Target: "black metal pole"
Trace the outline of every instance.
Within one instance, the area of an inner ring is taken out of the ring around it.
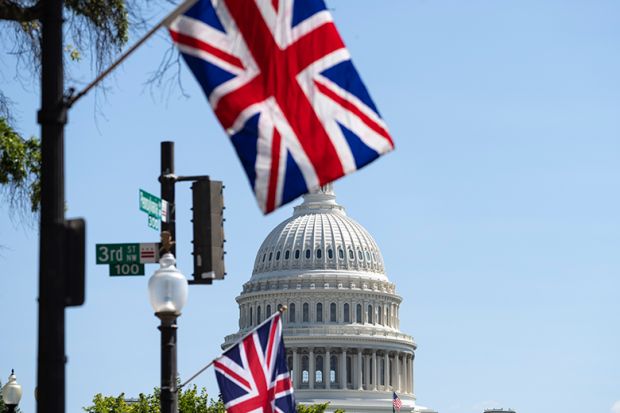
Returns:
[[[161,384],[160,403],[161,413],[178,413],[177,375],[177,351],[176,347],[177,339],[176,315],[156,314],[162,320],[159,329],[161,332]]]
[[[42,32],[41,89],[41,109],[39,113],[38,120],[41,125],[42,160],[41,191],[39,286],[37,393],[38,392],[37,413],[64,413],[65,409],[65,279],[63,258],[64,254],[64,126],[66,122],[66,107],[63,95],[64,88],[62,24],[63,0],[48,0],[43,2]]]
[[[168,231],[171,235],[171,240],[176,241],[175,208],[175,187],[176,177],[174,173],[174,142],[169,141],[161,142],[161,171],[159,179],[161,186],[161,198],[168,202],[169,209],[168,211],[167,222],[162,222],[162,231]],[[170,252],[176,256],[176,251],[175,244],[173,244]]]
[[[161,413],[178,413],[177,374],[177,351],[176,347],[177,333],[176,316],[170,315],[158,315],[162,321],[160,328],[162,334],[161,341]],[[161,145],[161,170],[159,179],[161,186],[161,199],[168,202],[167,222],[161,222],[161,230],[169,232],[172,241],[176,241],[175,208],[175,187],[176,177],[174,173],[174,141],[163,141]],[[171,243],[170,252],[176,256],[176,243]]]

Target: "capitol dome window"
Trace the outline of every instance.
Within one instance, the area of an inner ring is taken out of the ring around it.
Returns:
[[[268,261],[271,261],[272,259],[272,252],[270,252],[269,255]]]
[[[280,258],[280,251],[277,251],[276,256],[276,260],[279,260]]]
[[[366,260],[369,261],[371,261],[370,255],[368,251],[365,251]]]
[[[387,326],[391,326],[390,309],[389,307],[386,307],[386,324]]]
[[[379,306],[377,308],[377,320],[378,324],[382,324],[382,308],[383,307]]]
[[[338,253],[339,257],[341,260],[344,259],[344,253],[343,249],[339,248]]]
[[[323,383],[323,360],[324,362],[323,356],[319,355],[316,357],[316,361],[315,382],[318,383]]]
[[[317,303],[316,306],[316,322],[323,322],[323,308],[322,303]]]
[[[259,305],[257,308],[257,324],[260,324],[262,320],[261,312],[261,308]]]
[[[267,305],[266,310],[266,316],[270,316],[272,314],[271,309],[271,305]]]
[[[311,255],[311,253],[310,249],[307,249],[305,253],[306,259],[310,259]]]
[[[289,308],[289,322],[294,323],[296,314],[295,313],[295,305],[294,303],[290,303]]]
[[[344,305],[343,320],[345,323],[349,323],[350,321],[350,307],[348,303],[345,303]]]
[[[302,309],[302,321],[305,322],[309,322],[309,305],[308,303],[304,303]]]
[[[300,251],[298,248],[295,252],[295,259],[299,259],[300,255]]]
[[[358,253],[358,258],[360,261],[363,260],[363,256],[362,251],[358,249],[357,251]]]
[[[330,260],[333,259],[333,251],[330,247],[330,249],[328,249],[328,257]]]
[[[262,262],[265,262],[266,257],[266,253],[264,253],[262,260]]]
[[[349,254],[349,259],[353,260],[354,258],[354,254],[353,250],[350,249],[348,250]]]
[[[249,325],[252,326],[253,324],[253,309],[254,308],[250,307],[249,312]]]
[[[361,304],[357,304],[356,309],[356,322],[358,323],[362,323],[362,308]]]
[[[308,356],[303,356],[302,359],[302,383],[307,384],[309,383],[309,360]]]
[[[291,251],[287,250],[285,252],[285,259],[288,260],[290,256],[290,252]]]
[[[337,320],[336,313],[337,307],[335,303],[331,303],[330,306],[330,322],[336,322]]]
[[[316,257],[319,259],[321,259],[322,255],[322,251],[320,248],[316,250]]]
[[[337,364],[338,360],[336,356],[331,356],[330,359],[330,368],[329,375],[330,383],[333,384],[337,382],[337,374],[336,376],[337,368]]]
[[[367,314],[367,322],[372,324],[373,322],[373,309],[372,305],[368,305]]]

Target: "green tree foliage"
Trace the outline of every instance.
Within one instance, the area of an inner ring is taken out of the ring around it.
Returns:
[[[307,405],[297,404],[296,409],[297,409],[297,413],[324,413],[327,408],[329,404],[330,403],[325,403],[321,404]]]
[[[145,26],[141,7],[150,3],[165,0],[65,0],[64,5],[65,22],[64,26],[67,61],[80,62],[82,55],[88,55],[97,72],[113,58],[128,40],[130,27],[139,28]],[[22,213],[35,212],[39,209],[40,149],[38,140],[21,136],[12,115],[16,106],[0,84],[0,186],[4,189],[1,194],[10,201],[11,210]],[[32,79],[38,79],[40,67],[41,45],[41,22],[44,0],[0,0],[0,48],[6,48],[1,53],[14,55],[17,60],[14,73],[0,73],[4,79],[12,78],[32,88]],[[13,65],[5,65],[4,70]]]
[[[152,394],[140,394],[138,398],[130,401],[126,399],[125,394],[121,394],[117,397],[111,396],[104,396],[100,394],[95,395],[91,403],[93,404],[82,409],[87,413],[160,413],[159,389],[155,388]],[[179,413],[226,413],[225,407],[221,399],[215,400],[209,398],[205,388],[199,389],[195,386],[179,390]],[[297,404],[296,408],[298,413],[324,413],[330,403],[322,403],[324,404],[305,405]],[[345,410],[337,409],[333,413],[345,413]]]
[[[311,405],[307,405],[297,404],[296,409],[298,413],[324,413],[329,406],[329,402],[320,404],[320,403]],[[336,409],[333,413],[345,413],[345,411],[341,409]]]
[[[33,212],[38,211],[40,202],[40,184],[41,160],[40,141],[35,138],[24,139],[11,128],[5,119],[0,118],[0,183],[3,187],[3,191],[9,199],[12,210],[21,210],[28,209]]]
[[[124,394],[117,396],[104,396],[100,394],[95,395],[92,401],[92,405],[85,407],[83,410],[88,413],[160,413],[159,389],[155,388],[152,394],[140,394],[137,399],[128,401]],[[209,399],[205,389],[198,390],[196,386],[179,390],[179,400],[178,404],[180,413],[225,413],[224,403],[220,400]]]

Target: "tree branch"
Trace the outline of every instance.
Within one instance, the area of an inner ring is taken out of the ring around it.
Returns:
[[[42,14],[42,1],[38,0],[34,5],[29,7],[21,6],[13,1],[9,0],[0,0],[0,20],[7,20],[21,22],[27,22],[40,19]]]

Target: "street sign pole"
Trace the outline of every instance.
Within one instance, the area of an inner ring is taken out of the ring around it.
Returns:
[[[168,202],[167,219],[161,223],[161,232],[168,231],[171,235],[172,241],[176,241],[175,208],[175,187],[176,177],[174,173],[174,142],[170,141],[163,141],[161,144],[161,171],[159,179],[161,186],[161,200]],[[171,253],[176,256],[176,251],[175,244],[172,244]]]
[[[175,212],[175,187],[176,177],[174,174],[174,142],[170,141],[161,142],[161,171],[159,179],[161,186],[161,200],[168,202],[167,218],[166,221],[161,223],[161,229],[162,233],[166,231],[170,233],[170,238],[173,242],[170,247],[170,252],[176,257],[176,249],[175,245],[176,237]],[[169,343],[177,343],[177,330],[174,328],[167,331],[168,335],[164,343],[164,335],[162,335],[161,373],[162,383],[161,389],[162,411],[166,405],[171,408],[173,413],[178,411],[178,395],[176,391],[177,363],[177,351],[170,351],[169,354],[164,354],[164,350],[168,347]],[[169,363],[167,367],[170,371],[166,371],[166,363],[163,361],[168,359]],[[170,320],[172,325],[176,326],[176,319]],[[166,399],[170,403],[163,403]]]

